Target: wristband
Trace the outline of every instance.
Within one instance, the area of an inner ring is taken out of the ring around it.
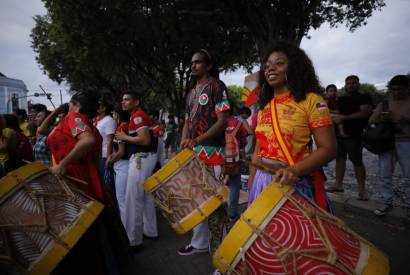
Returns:
[[[300,169],[299,168],[295,166],[291,166],[291,168],[296,175],[298,178],[300,174]]]

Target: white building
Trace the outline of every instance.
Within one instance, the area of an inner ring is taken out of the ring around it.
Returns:
[[[13,109],[20,108],[18,109],[23,109],[27,110],[28,107],[27,102],[27,95],[28,91],[26,86],[22,80],[12,79],[13,78],[8,78],[4,75],[0,73],[0,114],[11,113]]]

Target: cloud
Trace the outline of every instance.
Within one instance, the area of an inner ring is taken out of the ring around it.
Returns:
[[[377,84],[381,88],[394,74],[401,74],[410,72],[410,36],[407,28],[410,24],[410,17],[408,13],[410,9],[410,0],[386,0],[387,6],[380,12],[375,12],[366,25],[351,33],[344,25],[332,30],[326,23],[318,29],[309,31],[310,39],[303,39],[301,46],[311,58],[323,86],[333,82],[339,87],[343,86],[345,77],[350,74],[356,74],[360,77],[362,82]],[[41,15],[46,13],[43,3],[39,0],[24,1],[8,0],[1,0],[0,5],[0,35],[1,39],[0,48],[0,72],[10,77],[23,80],[30,91],[39,91],[38,85],[42,85],[46,89],[54,93],[55,102],[59,102],[59,90],[68,91],[67,85],[59,85],[51,80],[44,74],[35,60],[35,55],[30,46],[30,33],[35,24],[33,18],[37,14]],[[221,74],[221,79],[228,85],[243,85],[244,78],[247,73],[243,69],[232,73]]]
[[[323,86],[334,82],[339,87],[343,87],[345,76],[352,74],[357,74],[363,82],[377,84],[381,89],[391,77],[397,74],[407,74],[410,70],[410,37],[408,29],[410,25],[410,0],[388,0],[385,7],[380,11],[376,11],[368,20],[368,24],[350,33],[345,26],[341,25],[337,28],[330,28],[328,24],[323,24],[319,29],[308,32],[312,39],[303,39],[301,45],[312,61]],[[228,84],[243,85],[243,79],[246,73],[241,70],[222,77]]]

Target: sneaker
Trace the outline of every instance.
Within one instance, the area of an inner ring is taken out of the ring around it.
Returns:
[[[221,272],[217,269],[216,268],[212,274],[213,275],[221,275]]]
[[[374,209],[374,214],[378,216],[383,216],[387,214],[387,212],[388,212],[392,209],[392,205],[390,204],[386,204],[381,207],[375,210]]]
[[[184,255],[189,255],[197,253],[203,253],[208,252],[208,248],[201,249],[197,249],[192,246],[190,244],[186,246],[181,248],[177,251],[179,255],[186,256]]]

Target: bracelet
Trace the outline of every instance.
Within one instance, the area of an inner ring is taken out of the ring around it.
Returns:
[[[192,140],[194,144],[194,146],[197,146],[199,144],[197,140],[197,138],[196,138],[192,139]]]
[[[294,165],[295,166],[291,166],[291,168],[296,175],[297,176],[301,175],[300,174],[300,169]]]

